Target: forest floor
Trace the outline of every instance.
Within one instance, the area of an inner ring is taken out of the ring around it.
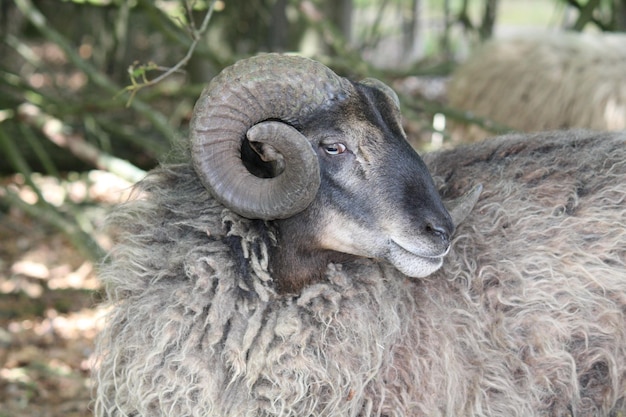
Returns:
[[[105,309],[98,306],[104,292],[96,277],[96,265],[82,257],[64,236],[41,221],[34,220],[13,206],[0,213],[0,417],[81,417],[93,415],[90,370],[94,360],[94,340],[104,321]],[[105,173],[91,172],[89,181],[82,178],[62,184],[53,179],[40,178],[40,188],[45,195],[63,194],[67,199],[73,194],[84,204],[88,200],[93,207],[101,209],[120,199],[127,184],[120,184]],[[18,176],[0,180],[24,195],[22,199],[28,199],[28,188],[22,184]]]

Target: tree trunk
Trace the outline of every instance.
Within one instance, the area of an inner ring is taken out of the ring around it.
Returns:
[[[614,0],[613,5],[614,5],[613,10],[614,27],[613,30],[622,32],[626,30],[626,0]]]
[[[328,2],[327,15],[331,22],[348,43],[350,43],[352,36],[352,18],[353,4],[352,0],[335,0],[337,1]]]
[[[403,47],[405,52],[405,63],[409,63],[419,58],[421,53],[420,36],[420,23],[419,21],[421,0],[412,0],[410,17],[405,20],[404,41]]]
[[[492,36],[497,14],[497,10],[498,0],[486,0],[484,10],[482,22],[479,31],[480,39],[483,40],[489,39]]]
[[[286,13],[286,8],[288,4],[288,0],[276,0],[271,9],[271,24],[269,28],[269,38],[268,42],[269,50],[281,52],[289,49],[289,24]]]

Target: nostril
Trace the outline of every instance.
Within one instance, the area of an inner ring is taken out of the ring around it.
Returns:
[[[449,239],[450,235],[449,231],[446,228],[433,224],[429,222],[429,223],[426,224],[426,231],[427,233],[439,238],[442,240],[447,242]]]

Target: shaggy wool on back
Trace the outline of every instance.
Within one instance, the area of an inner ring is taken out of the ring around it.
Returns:
[[[409,279],[385,263],[368,259],[328,266],[325,280],[292,295],[277,294],[267,260],[276,249],[271,224],[243,219],[215,202],[203,188],[188,164],[165,166],[151,173],[138,187],[139,198],[123,205],[111,216],[118,243],[101,273],[113,310],[98,343],[99,364],[95,370],[97,416],[540,416],[622,416],[626,411],[626,136],[579,133],[552,133],[535,138],[512,136],[424,157],[446,199],[457,197],[479,181],[485,188],[474,211],[456,232],[452,250],[440,271],[425,279]]]

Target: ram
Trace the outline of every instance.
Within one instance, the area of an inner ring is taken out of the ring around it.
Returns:
[[[125,204],[112,215],[118,242],[101,274],[113,309],[98,344],[95,411],[98,416],[607,416],[626,411],[626,135],[577,132],[503,138],[452,151],[424,155],[436,181],[404,139],[394,92],[378,81],[348,82],[313,60],[279,55],[264,55],[236,63],[213,80],[196,105],[190,131],[191,145],[185,162],[160,166],[138,185],[141,197]]]
[[[536,35],[517,36],[491,40],[476,51],[454,73],[447,87],[448,102],[451,106],[494,121],[519,131],[530,132],[568,128],[583,128],[601,130],[626,130],[626,60],[626,34],[598,34],[563,32]],[[455,123],[451,133],[456,141],[473,141],[485,138],[489,134],[474,126]]]

